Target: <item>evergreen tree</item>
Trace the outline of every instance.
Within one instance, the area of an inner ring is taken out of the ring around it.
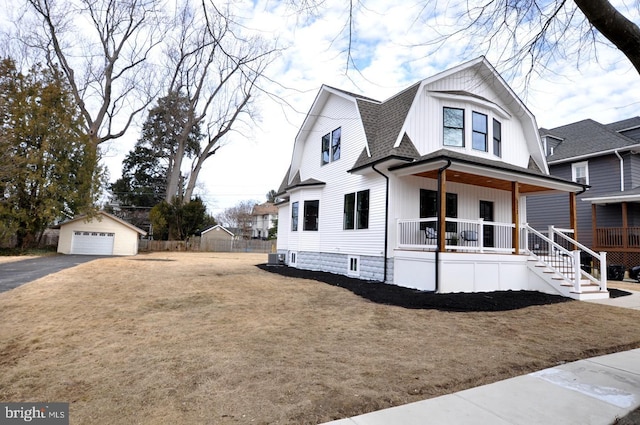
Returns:
[[[21,73],[11,59],[0,60],[0,140],[2,152],[0,159],[0,189],[3,195],[0,199],[0,225],[7,234],[15,234],[20,248],[36,246],[46,228],[61,219],[92,210],[98,195],[103,173],[99,166],[95,149],[91,146],[80,117],[74,105],[74,100],[59,71],[35,66],[25,74]]]

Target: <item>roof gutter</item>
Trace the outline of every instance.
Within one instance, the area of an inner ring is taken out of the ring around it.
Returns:
[[[386,181],[385,206],[385,217],[384,221],[385,225],[384,237],[383,266],[383,283],[386,283],[387,279],[388,271],[387,261],[388,239],[388,233],[389,225],[388,221],[389,209],[389,177],[374,167],[377,164],[372,164],[371,167],[374,171],[383,177]]]
[[[577,156],[573,156],[566,158],[555,160],[547,161],[549,165],[553,165],[568,162],[573,162],[603,155],[615,153],[617,151],[640,150],[640,144],[631,145],[600,151],[591,153]]]

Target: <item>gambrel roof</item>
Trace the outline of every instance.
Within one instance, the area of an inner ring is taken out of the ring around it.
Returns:
[[[547,158],[550,164],[574,160],[578,158],[593,156],[615,151],[621,149],[628,149],[632,147],[637,147],[637,141],[618,133],[614,128],[617,128],[622,121],[608,125],[601,124],[591,119],[584,120],[551,129],[540,128],[540,136],[550,136],[555,138],[561,140],[560,144],[554,148],[553,154]],[[623,129],[628,127],[623,123]]]

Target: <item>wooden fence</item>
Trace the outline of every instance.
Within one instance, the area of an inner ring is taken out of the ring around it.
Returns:
[[[272,253],[276,251],[276,240],[259,240],[255,239],[245,240],[211,240],[202,242],[200,237],[195,237],[185,241],[167,241],[149,240],[143,239],[139,241],[139,251],[174,251],[213,252],[243,252],[266,253]]]

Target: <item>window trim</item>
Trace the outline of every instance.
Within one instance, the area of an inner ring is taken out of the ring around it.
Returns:
[[[488,124],[488,115],[477,111],[472,111],[472,149],[483,152],[488,152],[488,137],[489,133]],[[484,118],[484,132],[477,129],[476,130],[475,121],[476,116]],[[476,147],[476,142],[475,138],[476,134],[483,136],[484,140],[483,145],[485,146],[481,149]]]
[[[321,166],[327,165],[331,163],[339,160],[341,156],[341,148],[342,132],[341,127],[337,127],[337,128],[322,136],[321,139]],[[325,157],[325,152],[326,154],[326,160]]]
[[[348,193],[344,195],[343,218],[343,230],[363,230],[369,228],[370,206],[370,189],[366,189],[360,191]],[[366,204],[360,202],[366,195]]]
[[[319,227],[319,200],[304,200],[303,221],[303,231],[318,231]],[[315,208],[316,214],[312,215],[311,209],[315,203]]]
[[[455,147],[459,147],[464,148],[465,146],[465,108],[459,108],[453,107],[443,106],[443,116],[442,123],[443,135],[442,140],[443,146]],[[462,127],[453,127],[447,126],[445,122],[446,116],[445,110],[453,110],[462,111]],[[461,130],[461,145],[453,144],[446,144],[446,138],[445,134],[447,129],[457,130]]]
[[[361,264],[360,260],[360,256],[356,255],[349,255],[348,258],[347,271],[347,275],[350,276],[359,277],[360,275],[360,268]]]
[[[291,214],[291,231],[298,231],[299,225],[299,202],[297,201],[292,203]]]
[[[502,158],[502,123],[493,117],[492,133],[493,145],[493,154],[498,157]],[[499,131],[499,135],[496,139],[496,123],[498,126]]]
[[[571,164],[572,176],[572,181],[573,181],[577,183],[589,185],[589,172],[588,161],[582,161],[580,162],[573,163]],[[584,177],[585,181],[584,183],[578,182],[577,171],[582,168],[584,168],[585,173]]]
[[[298,265],[297,264],[297,251],[290,251],[289,254],[289,265],[294,266]]]

